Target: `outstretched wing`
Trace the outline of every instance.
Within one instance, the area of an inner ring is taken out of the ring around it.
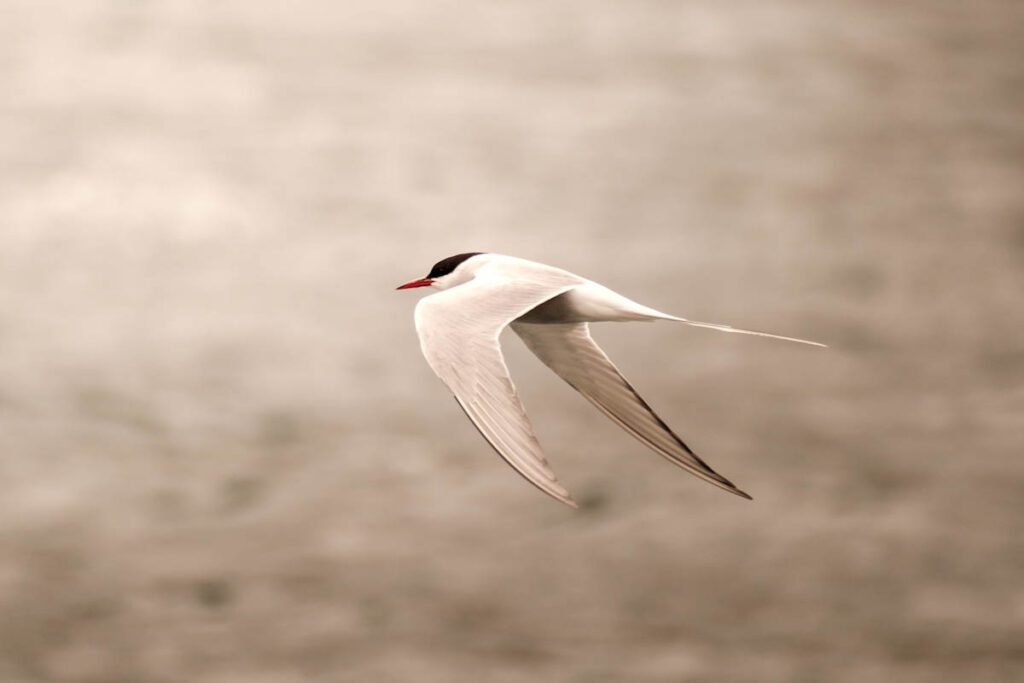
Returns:
[[[555,271],[532,273],[530,278],[512,279],[482,269],[472,281],[422,299],[416,307],[415,322],[423,353],[429,365],[454,394],[457,401],[485,439],[514,469],[545,493],[566,504],[577,507],[569,493],[559,482],[549,466],[510,376],[499,345],[499,333],[513,320],[534,307],[570,289],[577,283]]]
[[[587,323],[549,324],[533,324],[514,322],[512,328],[538,358],[621,427],[645,444],[677,465],[697,476],[727,491],[748,499],[749,495],[739,489],[731,482],[717,473],[693,452],[650,407],[621,374],[607,356],[591,338]]]

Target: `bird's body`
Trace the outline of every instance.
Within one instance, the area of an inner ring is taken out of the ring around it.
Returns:
[[[670,317],[652,309],[641,305],[595,282],[585,280],[573,288],[537,306],[521,317],[518,322],[534,324],[561,323],[620,322],[637,320],[646,321]]]
[[[509,325],[541,360],[621,427],[667,459],[710,483],[745,498],[750,497],[704,463],[648,406],[590,337],[589,322],[674,320],[697,326],[819,345],[814,342],[682,319],[639,304],[599,284],[559,268],[498,254],[472,253],[454,256],[437,263],[426,278],[402,285],[399,289],[429,286],[443,291],[420,300],[415,309],[415,322],[424,355],[432,369],[453,392],[457,401],[484,437],[509,464],[540,489],[568,505],[576,505],[550,469],[504,363],[498,339],[500,332]]]

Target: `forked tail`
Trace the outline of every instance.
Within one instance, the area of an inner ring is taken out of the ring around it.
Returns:
[[[778,335],[764,332],[735,328],[731,326],[690,320],[669,315],[669,319],[685,323],[692,326],[733,333],[743,334],[776,339],[810,345],[819,347],[828,348],[826,344],[808,340],[786,336]]]

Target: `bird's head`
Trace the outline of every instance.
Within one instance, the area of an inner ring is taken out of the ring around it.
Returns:
[[[414,280],[399,286],[398,290],[422,287],[433,287],[440,290],[448,289],[468,281],[472,278],[481,260],[473,257],[482,256],[483,252],[471,252],[451,256],[436,263],[425,278]]]

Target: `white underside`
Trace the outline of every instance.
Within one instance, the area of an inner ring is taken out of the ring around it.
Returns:
[[[680,319],[637,303],[599,284],[588,281],[538,306],[519,319],[520,322],[538,324],[551,324],[595,322],[649,321],[659,319],[676,320]]]

